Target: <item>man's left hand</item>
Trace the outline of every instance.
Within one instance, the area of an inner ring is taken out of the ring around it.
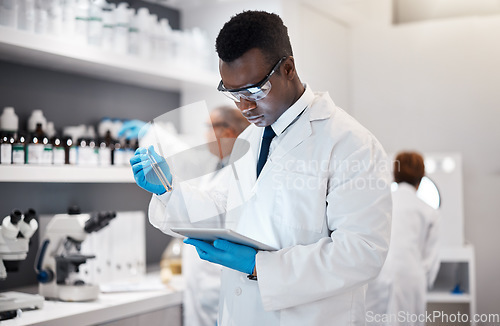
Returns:
[[[250,247],[243,245],[236,244],[227,240],[219,239],[215,240],[212,244],[199,240],[191,238],[187,238],[183,242],[195,246],[200,258],[214,263],[219,264],[238,271],[248,274],[252,274],[255,267],[255,258],[257,251]]]

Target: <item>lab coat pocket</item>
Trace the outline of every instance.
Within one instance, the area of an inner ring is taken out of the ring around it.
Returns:
[[[273,187],[275,191],[276,201],[274,217],[278,223],[296,229],[316,232],[321,233],[326,224],[325,220],[326,204],[326,189],[327,179],[319,176],[313,176],[287,171],[278,171],[273,176]]]

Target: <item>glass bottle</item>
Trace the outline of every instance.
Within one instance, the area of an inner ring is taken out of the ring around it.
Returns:
[[[90,152],[87,139],[83,138],[79,138],[77,142],[77,164],[80,165],[87,165],[89,160]]]
[[[26,137],[24,133],[22,132],[18,132],[18,135],[15,140],[12,147],[12,163],[15,164],[25,164],[26,162]]]
[[[99,164],[99,146],[97,146],[96,141],[95,139],[88,139],[89,155],[89,165],[95,166]]]
[[[123,165],[129,165],[130,160],[134,155],[135,150],[136,148],[134,140],[126,139],[124,148],[125,150],[124,160]]]
[[[113,164],[116,166],[120,166],[124,165],[125,159],[125,150],[119,140],[116,140],[114,144],[114,157]]]
[[[35,131],[31,135],[29,142],[26,147],[26,158],[27,156],[26,163],[29,164],[38,164],[42,163],[42,157],[44,149],[43,138],[46,136],[43,132],[41,123],[37,123]]]
[[[73,165],[77,164],[77,147],[73,141],[72,137],[67,135],[64,139],[65,157],[65,164],[69,164]]]
[[[52,138],[51,142],[53,146],[52,154],[53,156],[52,160],[54,165],[64,165],[66,160],[66,152],[64,144],[64,140],[62,138],[59,134],[57,134]]]
[[[162,258],[160,263],[161,267],[161,277],[163,282],[166,283],[170,280],[172,275],[180,275],[182,272],[182,255],[184,243],[183,244],[182,238],[172,238],[163,253]]]
[[[110,131],[108,130],[105,137],[100,139],[99,144],[99,164],[102,166],[110,166],[112,163],[113,150],[111,146],[112,142],[111,136],[110,135]]]
[[[0,143],[0,164],[12,164],[12,150],[13,144],[15,140],[15,134],[12,132],[8,132],[6,131],[1,134]]]
[[[41,159],[41,164],[52,164],[53,162],[53,146],[49,139],[49,138],[45,133],[42,138],[43,150],[43,151]]]

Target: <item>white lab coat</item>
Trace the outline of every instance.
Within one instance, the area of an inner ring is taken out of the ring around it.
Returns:
[[[232,177],[226,197],[198,191],[195,187],[174,182],[174,192],[158,196],[154,195],[149,208],[150,223],[167,233],[170,227],[195,221],[197,208],[221,214],[226,225],[247,236],[280,249],[274,252],[259,251],[256,257],[257,281],[250,280],[241,272],[223,268],[218,325],[252,326],[257,325],[307,326],[316,325],[365,325],[365,297],[366,283],[377,275],[384,262],[389,241],[391,209],[390,178],[386,155],[376,138],[345,112],[335,106],[327,93],[314,94],[308,87],[296,104],[307,108],[295,123],[280,134],[280,145],[273,150],[257,181],[256,166],[263,128],[251,125],[238,137],[250,143],[250,151],[233,165],[236,173]]]
[[[182,271],[185,283],[183,302],[183,326],[214,326],[217,321],[220,286],[221,270],[221,266],[200,259],[195,248],[190,245],[184,245],[182,257]],[[227,166],[201,178],[199,188],[205,191],[212,191],[227,184],[227,180],[230,176],[231,169]],[[220,227],[220,224],[213,227]]]
[[[370,325],[424,325],[425,323],[406,322],[406,314],[420,315],[426,312],[426,290],[434,283],[439,267],[439,213],[416,196],[416,188],[406,183],[400,183],[397,190],[393,194],[393,213],[391,242],[386,262],[377,278],[368,284],[367,297],[367,314],[374,316],[378,315],[379,321],[383,315],[389,323],[370,323]],[[378,320],[371,317],[367,320]]]

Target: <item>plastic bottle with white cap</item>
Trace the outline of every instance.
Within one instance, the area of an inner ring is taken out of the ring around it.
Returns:
[[[128,54],[128,43],[129,23],[129,19],[128,4],[123,2],[118,5],[115,11],[115,23],[114,48],[114,52],[120,54]]]
[[[129,26],[128,45],[128,54],[136,56],[139,54],[140,33],[139,26],[139,19],[140,19],[138,14],[136,14],[134,9],[129,9],[129,16],[130,22]]]
[[[9,27],[16,28],[17,26],[17,20],[18,0],[3,0],[1,1],[0,2],[0,25],[3,25]]]
[[[151,17],[148,8],[139,8],[137,15],[137,24],[139,32],[138,54],[142,58],[146,59],[150,58],[151,54],[151,32],[150,25]]]
[[[47,5],[44,1],[40,0],[35,0],[35,15],[34,30],[36,34],[39,34],[43,35],[47,34],[48,30],[48,14]]]
[[[62,29],[62,8],[60,0],[45,0],[47,11],[47,34],[58,37],[61,35]]]
[[[158,59],[162,62],[169,62],[171,57],[171,46],[172,41],[171,40],[172,30],[169,24],[168,19],[162,18],[159,22],[159,28],[158,32],[160,37],[159,46],[157,50]]]
[[[6,131],[17,132],[18,130],[19,123],[18,122],[18,116],[16,115],[13,107],[4,107],[2,114],[0,117],[0,130]]]
[[[33,133],[36,129],[38,123],[42,124],[41,125],[42,130],[46,131],[47,121],[43,114],[42,110],[33,110],[31,115],[28,120],[28,131]]]
[[[88,35],[88,44],[96,46],[101,46],[102,39],[103,25],[102,8],[105,4],[105,1],[98,1],[92,0],[94,1],[90,1],[89,8],[89,12]]]
[[[1,138],[0,141],[0,164],[12,164],[12,151],[15,140],[18,130],[18,118],[14,111],[14,107],[5,107],[0,118],[0,134]]]
[[[34,32],[35,24],[35,0],[18,0],[18,11],[17,28],[29,32]]]
[[[63,38],[70,40],[72,39],[75,33],[75,28],[76,22],[75,13],[76,9],[75,0],[61,0],[62,14],[61,21],[62,19],[62,32],[61,34]]]
[[[78,0],[76,4],[75,11],[75,30],[74,39],[77,43],[82,44],[87,44],[88,33],[89,15],[89,0]]]
[[[13,154],[14,144],[18,135],[18,131],[19,121],[17,116],[14,111],[14,107],[5,107],[0,118],[0,132],[1,136],[0,143],[0,164],[9,164],[13,163]]]
[[[102,19],[103,25],[101,42],[101,46],[103,50],[107,51],[111,51],[113,48],[114,37],[115,23],[115,17],[114,12],[116,9],[116,5],[107,3],[102,7]]]

